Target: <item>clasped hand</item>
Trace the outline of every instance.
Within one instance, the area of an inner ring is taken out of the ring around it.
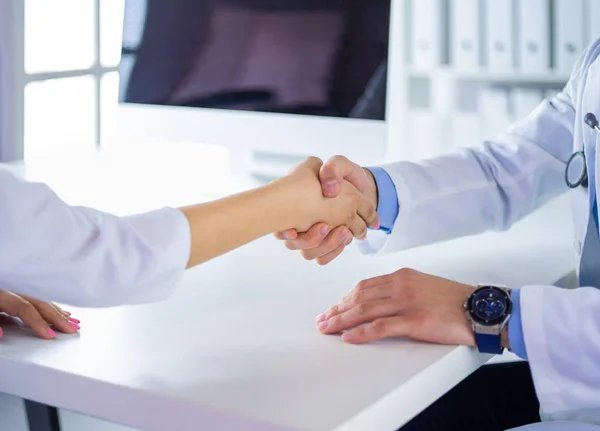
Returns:
[[[320,177],[323,173],[323,162],[315,156],[307,159],[296,167],[285,177],[280,180],[292,185],[286,190],[293,190],[294,200],[292,221],[294,228],[286,232],[292,232],[297,236],[296,232],[317,231],[326,236],[332,233],[342,237],[336,247],[344,246],[352,242],[352,236],[359,238],[366,237],[368,227],[379,228],[376,207],[376,203],[366,197],[359,187],[349,181],[344,180],[336,181],[334,193],[328,196],[323,194]],[[288,233],[281,233],[277,236],[286,235]],[[293,243],[288,242],[288,246]]]
[[[291,250],[300,250],[306,260],[315,260],[320,265],[326,265],[340,255],[353,238],[364,239],[367,233],[367,226],[378,230],[379,224],[377,213],[377,189],[374,178],[370,172],[342,156],[334,156],[325,165],[319,158],[309,158],[294,169],[290,175],[306,174],[305,192],[308,193],[307,202],[313,202],[316,193],[319,199],[317,203],[321,208],[310,210],[313,214],[302,214],[304,221],[314,220],[314,213],[322,213],[322,217],[313,223],[305,223],[301,229],[291,229],[276,233],[277,239],[284,240],[287,248]],[[346,220],[337,216],[341,211]]]

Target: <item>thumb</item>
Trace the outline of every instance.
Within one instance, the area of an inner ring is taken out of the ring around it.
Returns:
[[[341,188],[341,183],[342,177],[339,170],[335,164],[330,162],[328,162],[321,167],[319,174],[320,179],[323,190],[323,196],[331,198],[337,197],[340,192]]]
[[[352,162],[344,156],[335,156],[330,159],[321,167],[319,175],[323,190],[323,196],[331,198],[335,197],[341,192],[341,181],[346,180],[353,184],[361,192],[364,184],[364,173],[362,168],[358,165]]]

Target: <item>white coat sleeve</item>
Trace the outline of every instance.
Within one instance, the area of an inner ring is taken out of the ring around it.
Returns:
[[[109,306],[157,301],[168,296],[185,269],[190,250],[190,235],[188,222],[180,210],[168,208],[129,217],[119,217],[88,208],[68,206],[46,185],[27,182],[15,176],[5,168],[0,167],[0,288],[66,304],[92,307]]]
[[[463,150],[457,153],[417,163],[402,161],[382,166],[389,174],[395,184],[399,205],[399,212],[391,234],[381,241],[381,235],[372,235],[359,247],[366,253],[395,251],[478,233],[488,230],[504,230],[509,228],[513,223],[558,195],[568,190],[564,178],[564,170],[567,162],[572,153],[575,112],[573,98],[578,92],[581,77],[588,57],[598,44],[598,41],[582,55],[563,91],[553,98],[545,100],[526,118],[512,125],[507,132],[485,141],[480,148]]]
[[[543,418],[547,420],[569,420],[600,424],[600,290],[590,287],[584,287],[576,289],[564,289],[548,286],[527,286],[521,289],[520,303],[524,340],[535,386]]]

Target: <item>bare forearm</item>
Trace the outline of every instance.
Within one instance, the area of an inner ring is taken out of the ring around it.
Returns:
[[[181,209],[190,224],[191,246],[188,268],[195,266],[275,231],[290,228],[297,217],[293,208],[293,198],[285,180],[280,180],[266,186],[245,192],[216,201],[189,207]]]

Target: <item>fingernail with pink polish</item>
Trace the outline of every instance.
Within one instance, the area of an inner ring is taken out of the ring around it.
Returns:
[[[353,339],[353,335],[352,332],[345,332],[342,336],[343,341],[351,341]]]
[[[293,239],[293,235],[291,233],[287,232],[283,233],[283,235],[284,239],[289,240]]]
[[[326,316],[325,313],[323,313],[316,317],[315,322],[318,324],[326,320]]]
[[[49,327],[48,332],[49,336],[52,338],[56,338],[56,334],[55,331],[50,328]]]
[[[69,322],[69,324],[73,329],[78,330],[80,329],[80,326],[73,322]]]
[[[328,322],[326,321],[321,322],[318,326],[318,329],[321,331],[325,330],[327,328],[328,324]]]
[[[78,324],[80,323],[80,320],[73,318],[69,317],[68,321],[69,320],[71,322]]]

